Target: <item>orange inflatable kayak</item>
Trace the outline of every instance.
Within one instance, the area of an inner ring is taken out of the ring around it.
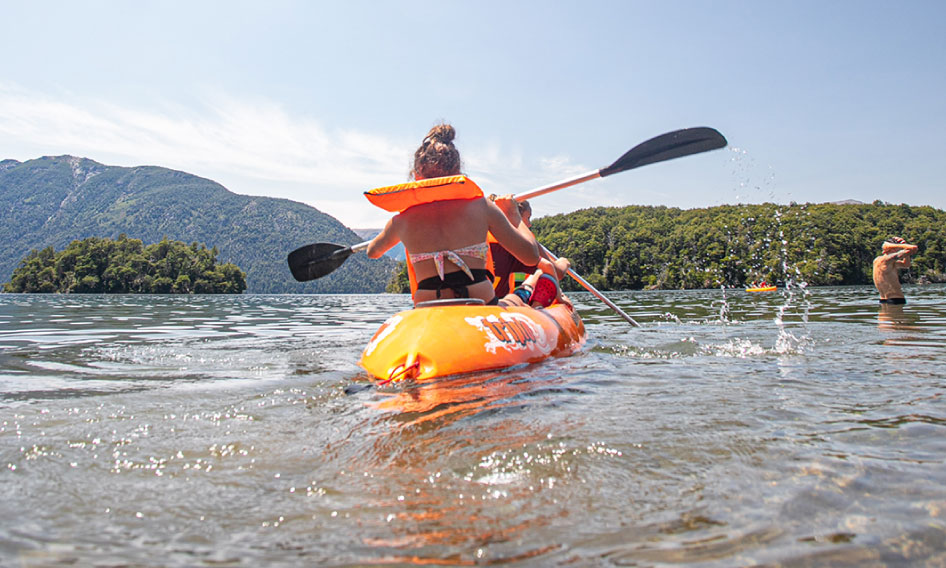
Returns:
[[[773,291],[777,290],[777,286],[772,285],[772,286],[745,288],[746,292],[764,292]]]
[[[537,362],[552,356],[568,356],[580,350],[585,340],[585,328],[578,314],[569,305],[557,304],[544,308],[487,306],[482,304],[458,305],[452,300],[428,302],[416,308],[395,314],[379,328],[363,351],[360,364],[371,375],[384,382],[406,379],[423,380],[457,374],[505,368],[520,364]]]

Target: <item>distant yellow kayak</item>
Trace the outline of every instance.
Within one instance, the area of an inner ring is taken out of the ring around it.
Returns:
[[[777,290],[777,286],[771,285],[772,286],[746,288],[745,290],[748,292],[764,292],[773,291]]]

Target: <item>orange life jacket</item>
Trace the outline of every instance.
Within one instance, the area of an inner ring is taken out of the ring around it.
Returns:
[[[365,195],[371,203],[390,212],[401,212],[413,206],[437,201],[480,198],[484,196],[483,192],[472,180],[462,175],[426,179],[397,185],[378,188],[366,191]]]
[[[483,198],[484,194],[481,188],[471,180],[463,175],[425,179],[391,186],[377,188],[364,192],[367,199],[373,204],[387,211],[399,213],[413,206],[439,201],[454,200],[460,199],[465,200]],[[407,267],[412,297],[417,289],[417,280],[413,265],[408,258]],[[486,265],[487,269],[493,271],[492,259],[488,257]]]

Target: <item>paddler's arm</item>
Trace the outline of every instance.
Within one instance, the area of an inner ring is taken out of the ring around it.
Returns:
[[[551,274],[555,275],[557,279],[562,280],[570,267],[570,261],[564,257],[559,257],[553,261],[546,257],[540,261],[539,266],[545,274]]]
[[[501,245],[522,263],[531,266],[538,264],[540,258],[538,245],[534,236],[522,219],[514,199],[507,199],[499,198],[494,202],[487,199],[489,230]]]
[[[390,219],[380,233],[371,240],[365,252],[369,258],[378,258],[401,241],[400,237],[397,230],[396,216]]]

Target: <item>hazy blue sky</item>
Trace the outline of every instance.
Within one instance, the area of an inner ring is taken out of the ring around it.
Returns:
[[[942,1],[548,1],[391,2],[341,1],[0,1],[4,25],[0,40],[0,158],[26,160],[46,155],[74,154],[112,165],[159,165],[214,179],[236,193],[283,197],[311,204],[353,227],[380,227],[388,215],[363,199],[362,190],[405,181],[414,149],[432,124],[444,119],[455,125],[466,172],[488,192],[516,193],[608,165],[630,147],[657,134],[688,126],[714,126],[730,139],[729,149],[650,166],[538,198],[533,203],[537,216],[599,205],[641,204],[691,207],[740,202],[890,201],[946,207],[946,3]]]

